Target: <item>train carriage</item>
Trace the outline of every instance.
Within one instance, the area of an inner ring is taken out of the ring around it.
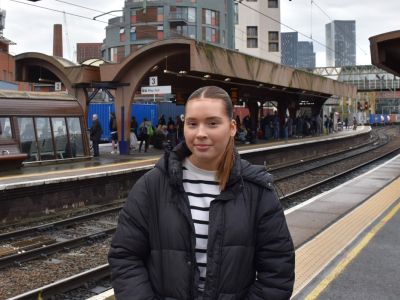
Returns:
[[[24,164],[47,161],[54,161],[90,157],[89,143],[87,135],[87,129],[83,109],[75,98],[63,92],[57,93],[25,92],[0,90],[0,170],[18,167]]]

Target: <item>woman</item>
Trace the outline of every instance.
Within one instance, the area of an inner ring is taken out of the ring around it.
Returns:
[[[231,100],[226,92],[218,87],[208,86],[195,91],[189,98],[185,106],[184,134],[185,140],[162,158],[153,169],[140,178],[134,186],[120,215],[117,231],[112,241],[109,257],[114,290],[117,299],[289,299],[292,292],[294,277],[294,254],[293,245],[281,206],[273,187],[271,177],[263,167],[253,166],[240,158],[234,147],[236,128]]]
[[[110,112],[110,116],[109,127],[111,137],[112,145],[112,149],[111,154],[117,154],[118,152],[117,148],[118,142],[118,137],[117,126],[116,117],[114,112]]]

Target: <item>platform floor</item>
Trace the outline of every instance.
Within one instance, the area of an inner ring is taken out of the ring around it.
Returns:
[[[314,299],[318,298],[315,288],[322,282],[327,282],[328,270],[340,263],[340,257],[353,248],[355,241],[364,235],[369,234],[371,230],[371,225],[385,215],[390,208],[399,203],[400,199],[400,155],[383,165],[346,183],[316,197],[286,212],[289,228],[293,236],[296,247],[296,277],[294,299]],[[388,285],[387,295],[390,295],[399,289],[398,285],[392,286]],[[385,274],[385,266],[378,263],[376,273]],[[400,249],[400,241],[397,234],[394,238],[397,244],[397,249]],[[387,254],[383,250],[374,259],[379,261],[380,257]],[[334,299],[366,299],[358,296],[354,298],[340,297]],[[396,256],[391,258],[393,264],[399,264]],[[370,271],[363,269],[364,273],[367,277]],[[383,294],[381,299],[390,299]],[[321,299],[332,299],[326,298],[321,296]],[[380,278],[384,281],[385,277]]]
[[[31,186],[46,183],[53,183],[74,178],[84,178],[103,176],[112,173],[119,173],[136,168],[150,168],[162,155],[163,151],[150,147],[147,153],[135,151],[128,155],[111,154],[112,149],[111,144],[100,144],[100,156],[85,160],[73,161],[39,165],[37,164],[25,166],[18,170],[4,172],[0,172],[0,190],[4,190],[26,186]],[[250,144],[246,145],[242,144],[236,145],[240,153],[247,153],[255,151],[259,151],[265,148],[271,149],[295,146],[301,144],[313,143],[317,140],[321,140],[338,139],[371,131],[370,126],[359,126],[356,131],[350,130],[344,130],[328,135],[324,135],[285,140],[269,140],[271,141],[260,140],[255,144]]]

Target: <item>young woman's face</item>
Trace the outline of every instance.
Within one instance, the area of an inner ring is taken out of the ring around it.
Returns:
[[[186,104],[185,113],[184,134],[186,143],[192,154],[189,158],[194,165],[202,169],[209,170],[217,170],[218,164],[227,146],[230,137],[234,137],[236,130],[235,121],[231,120],[227,115],[223,100],[208,98],[192,99]]]

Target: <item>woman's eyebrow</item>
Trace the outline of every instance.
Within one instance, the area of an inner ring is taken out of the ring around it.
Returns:
[[[212,116],[210,117],[206,117],[205,120],[222,120],[222,117],[216,116]],[[194,121],[192,120],[197,120],[200,118],[190,117],[186,117],[185,120]]]

